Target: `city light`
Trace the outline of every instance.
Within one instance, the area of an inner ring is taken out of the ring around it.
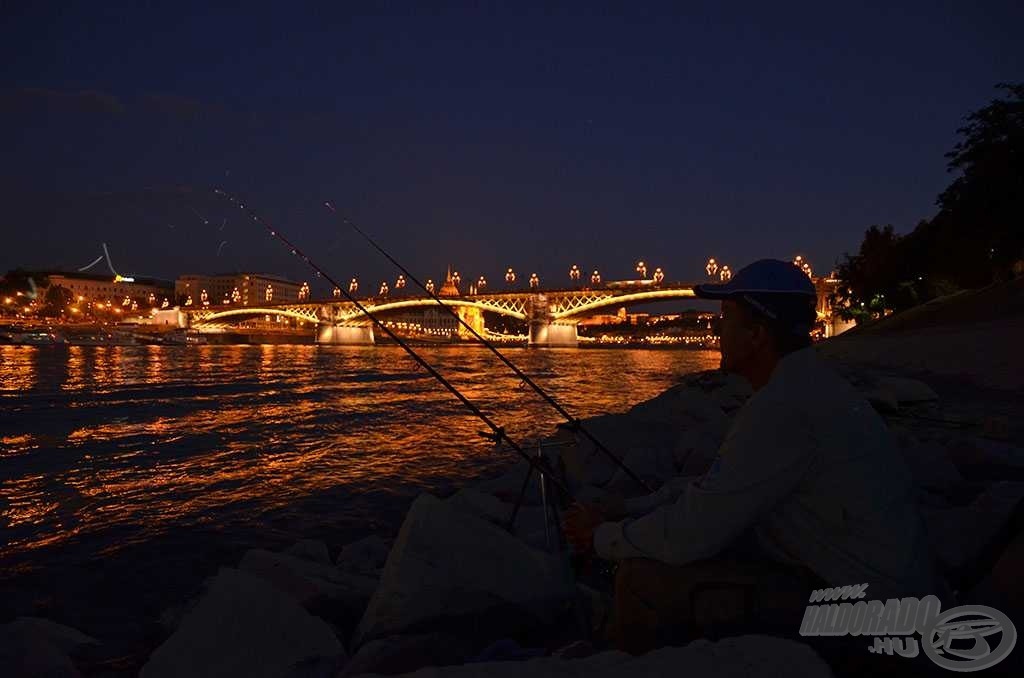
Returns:
[[[307,281],[303,283],[298,292],[298,297],[299,301],[308,300],[310,293],[310,288]]]
[[[273,289],[272,284],[268,284],[265,290],[265,301],[271,302],[273,298]]]
[[[801,255],[797,255],[792,263],[798,268],[800,268],[809,278],[812,277],[812,270],[810,265]]]

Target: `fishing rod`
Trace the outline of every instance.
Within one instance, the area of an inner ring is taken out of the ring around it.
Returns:
[[[570,500],[574,498],[566,483],[554,473],[553,469],[546,459],[532,456],[523,450],[507,433],[476,405],[465,396],[448,380],[353,296],[343,288],[327,273],[316,264],[294,244],[276,229],[231,195],[218,188],[213,191],[240,208],[255,222],[262,226],[274,237],[286,245],[294,256],[298,256],[315,271],[317,275],[332,284],[350,302],[378,328],[394,341],[422,367],[439,382],[468,409],[491,429],[493,438],[498,442],[503,440],[521,457],[529,464],[531,470],[535,470],[547,479]]]
[[[374,248],[451,315],[478,340],[485,346],[504,364],[567,421],[569,430],[573,432],[579,432],[586,438],[602,453],[649,494],[654,491],[616,455],[599,441],[590,431],[585,428],[580,420],[569,413],[561,404],[514,364],[490,342],[483,337],[450,306],[444,303],[435,292],[429,289],[406,268],[393,257],[355,223],[337,211],[331,202],[327,201],[323,204],[327,209],[344,223],[350,226]]]

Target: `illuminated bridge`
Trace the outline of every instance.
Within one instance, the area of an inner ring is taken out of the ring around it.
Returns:
[[[461,318],[481,333],[485,330],[483,313],[488,312],[525,321],[529,324],[529,344],[535,346],[575,346],[577,342],[576,323],[580,319],[603,308],[694,297],[692,283],[655,284],[651,281],[637,282],[593,289],[553,290],[522,292],[502,292],[438,297],[443,304],[454,309]],[[204,332],[259,316],[280,316],[317,325],[318,343],[365,344],[374,342],[372,322],[351,302],[333,300],[300,302],[243,307],[228,305],[181,309],[185,325]],[[437,301],[429,296],[404,296],[400,297],[372,297],[359,302],[378,318],[396,312],[437,307]]]

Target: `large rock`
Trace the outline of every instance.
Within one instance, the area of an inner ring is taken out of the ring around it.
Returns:
[[[675,386],[649,400],[639,403],[629,410],[626,416],[633,421],[670,423],[682,428],[692,423],[702,423],[715,422],[726,418],[722,408],[713,397],[699,389],[686,386]]]
[[[377,535],[371,535],[345,545],[339,553],[336,559],[336,564],[339,569],[349,572],[377,577],[385,564],[390,548],[390,543]]]
[[[917,486],[930,491],[941,493],[947,493],[952,491],[963,482],[963,478],[953,461],[946,446],[936,441],[927,441],[907,440],[901,442],[900,449]]]
[[[949,508],[920,507],[926,523],[930,546],[946,571],[957,572],[972,564],[984,548],[990,545],[1007,523],[1014,509],[1024,498],[1024,482],[1005,481],[993,483],[969,505]]]
[[[367,673],[391,675],[409,672],[427,666],[440,666],[463,663],[464,659],[474,650],[473,646],[465,640],[452,634],[430,633],[417,635],[393,636],[366,642],[346,665],[338,678],[346,678]]]
[[[0,668],[4,676],[15,678],[41,677],[54,678],[76,678],[80,675],[70,656],[86,646],[97,645],[98,641],[72,628],[45,619],[30,617],[21,617],[0,626]]]
[[[252,574],[222,567],[199,603],[186,615],[177,631],[152,654],[140,675],[144,678],[193,678],[235,675],[253,677],[303,674],[303,668],[312,665],[337,669],[345,657],[345,651],[329,625],[306,612],[294,599]]]
[[[828,678],[833,675],[827,663],[809,646],[794,641],[768,636],[749,635],[729,638],[716,642],[697,640],[683,647],[666,647],[635,658],[622,652],[604,652],[580,659],[566,659],[548,657],[526,661],[487,662],[460,666],[426,668],[404,675],[419,678],[516,678],[526,675],[535,678],[621,678],[668,676],[685,676],[689,678],[751,678],[758,676],[785,678]]]
[[[445,501],[456,509],[482,518],[500,527],[506,528],[515,505],[502,501],[492,495],[467,488],[459,491]],[[513,533],[520,537],[544,530],[545,509],[540,506],[521,505],[518,511]],[[549,501],[557,499],[557,490],[549,484],[547,489]],[[539,483],[538,474],[534,473],[531,480],[535,483]]]
[[[513,633],[525,626],[550,623],[574,594],[560,560],[529,547],[490,522],[461,511],[428,494],[423,494],[413,503],[391,550],[378,587],[356,631],[353,641],[354,647],[384,636],[456,629],[461,632],[501,635]]]
[[[283,551],[286,554],[314,562],[330,566],[331,562],[329,552],[327,546],[323,541],[308,539],[302,539]]]
[[[322,599],[336,601],[348,607],[362,607],[376,588],[376,577],[344,572],[333,565],[309,560],[284,553],[276,553],[260,549],[253,549],[245,553],[238,568],[263,579],[279,590],[289,594],[300,604],[308,605]]]

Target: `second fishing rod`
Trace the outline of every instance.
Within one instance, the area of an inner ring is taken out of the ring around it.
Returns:
[[[569,426],[570,431],[582,434],[600,452],[649,494],[653,489],[626,465],[624,461],[599,441],[590,431],[585,428],[580,420],[571,414],[551,395],[544,390],[468,323],[450,306],[444,303],[437,294],[426,286],[354,222],[338,212],[329,200],[323,204],[334,216],[353,229],[375,249],[404,274],[406,278],[414,283],[450,314],[505,365],[561,416],[565,419]]]
[[[504,441],[521,457],[529,464],[530,469],[538,472],[563,494],[565,499],[571,502],[574,498],[568,486],[557,474],[545,458],[531,455],[524,450],[496,423],[474,403],[465,396],[448,380],[385,324],[381,321],[353,296],[341,287],[328,273],[324,271],[277,229],[273,227],[231,195],[220,189],[214,189],[215,193],[221,196],[244,211],[253,221],[262,226],[275,238],[287,246],[292,254],[299,257],[321,277],[332,285],[367,318],[378,328],[397,344],[468,409],[491,429],[494,439],[499,442]]]

